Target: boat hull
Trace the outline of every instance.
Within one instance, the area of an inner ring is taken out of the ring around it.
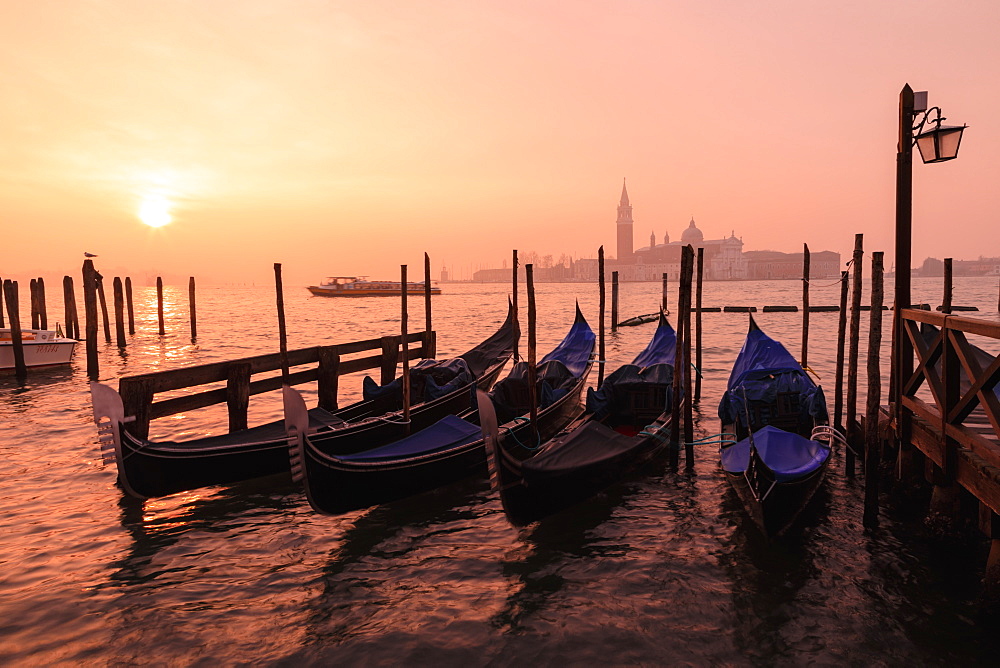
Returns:
[[[726,478],[737,494],[754,524],[767,536],[776,537],[783,535],[795,522],[806,509],[825,478],[826,464],[812,474],[796,481],[776,483],[768,494],[767,487],[755,491],[744,474],[726,472]],[[765,492],[767,496],[762,501],[758,500]]]
[[[228,437],[220,437],[221,444],[214,446],[210,442],[158,442],[138,439],[122,430],[121,439],[121,453],[117,456],[120,484],[132,495],[143,498],[159,497],[212,485],[230,484],[253,478],[276,475],[291,482],[287,437],[283,422],[279,421],[241,432],[236,436],[243,442],[227,443]],[[314,435],[313,442],[324,452],[331,454],[349,454],[390,442],[405,435],[405,428],[397,421],[402,419],[397,413],[345,424]],[[474,383],[435,400],[412,407],[410,418],[415,429],[426,428],[445,415],[458,414],[469,409],[473,388],[487,389],[495,382],[506,362],[494,365]],[[333,415],[356,412],[353,405]],[[314,421],[310,427],[319,428],[323,421]]]
[[[485,475],[487,460],[485,441],[481,439],[449,450],[416,457],[384,462],[364,464],[325,456],[319,451],[319,443],[311,437],[292,454],[301,461],[308,498],[315,511],[327,514],[338,514],[396,500],[444,486],[474,475]],[[573,389],[551,405],[539,412],[538,423],[542,439],[551,438],[582,413],[581,395],[589,372],[589,366]],[[505,425],[505,438],[527,442],[531,434],[530,425],[522,420]]]
[[[77,342],[74,340],[58,339],[54,341],[23,341],[23,346],[25,367],[33,368],[70,364]],[[14,357],[13,344],[8,342],[0,343],[0,370],[14,370]]]
[[[568,467],[557,471],[536,472],[525,466],[530,460],[519,461],[517,457],[504,452],[497,463],[497,473],[502,503],[509,521],[516,526],[525,526],[585,500],[635,472],[665,449],[666,443],[664,436],[634,436],[628,448],[598,462],[583,466]],[[577,421],[550,443],[549,447],[563,447],[590,419],[589,415]],[[656,420],[661,434],[669,423],[669,415],[665,414]]]

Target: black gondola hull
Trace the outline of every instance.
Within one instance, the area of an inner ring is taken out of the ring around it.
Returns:
[[[291,483],[287,441],[283,421],[240,433],[252,442],[216,448],[184,447],[183,443],[162,443],[136,439],[123,430],[121,435],[122,451],[119,461],[119,484],[132,495],[144,498],[158,497],[208,486],[231,484],[254,478],[276,475]],[[402,419],[394,414],[385,420],[371,419],[314,435],[314,444],[323,451],[332,454],[348,454],[397,440],[406,434],[404,426],[391,420]],[[410,418],[415,429],[421,429],[432,424],[446,415],[460,414],[469,410],[474,390],[471,384],[441,398],[413,407]],[[488,389],[496,380],[506,363],[501,361],[476,381],[475,388]]]
[[[486,475],[486,452],[484,438],[447,451],[391,462],[362,464],[324,455],[310,436],[293,457],[300,457],[309,502],[316,512],[334,515],[389,502],[448,485],[474,475]],[[589,366],[574,388],[550,406],[539,411],[537,423],[543,440],[555,435],[582,412],[581,395],[589,370]],[[515,422],[505,434],[508,439],[526,442],[531,438],[531,426],[525,422]]]

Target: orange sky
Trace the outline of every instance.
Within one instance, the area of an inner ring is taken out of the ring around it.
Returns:
[[[397,275],[400,263],[421,267],[423,250],[459,274],[479,266],[499,266],[513,248],[593,258],[600,243],[614,256],[614,224],[622,177],[628,177],[638,247],[666,230],[676,239],[692,215],[708,239],[736,231],[749,249],[801,250],[801,245],[850,253],[854,232],[865,232],[868,250],[892,251],[897,98],[903,83],[928,92],[953,123],[970,125],[958,161],[914,167],[914,265],[928,255],[961,259],[1000,254],[999,128],[992,115],[1000,105],[1000,4],[993,0],[960,3],[876,1],[506,2],[133,1],[3,2],[0,8],[0,209],[4,220],[0,276],[19,279],[46,272],[77,273],[84,251],[97,252],[104,273],[195,275],[204,281],[267,282],[277,261],[290,281],[307,283],[329,274]],[[154,230],[136,215],[147,200],[167,206],[174,222]]]

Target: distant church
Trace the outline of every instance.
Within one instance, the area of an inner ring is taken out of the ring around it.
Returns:
[[[608,262],[611,271],[618,271],[620,281],[660,281],[663,273],[668,273],[670,280],[676,280],[680,272],[681,250],[688,243],[696,250],[704,247],[704,279],[709,280],[743,280],[748,276],[747,262],[743,255],[743,241],[733,233],[726,239],[706,240],[692,218],[678,241],[671,242],[668,231],[664,232],[662,243],[656,244],[655,232],[651,232],[648,246],[635,249],[634,244],[634,229],[633,210],[623,179],[623,189],[617,211],[617,258]],[[578,261],[578,273],[590,273],[589,261],[582,267]],[[595,264],[592,270],[595,278],[598,271]]]

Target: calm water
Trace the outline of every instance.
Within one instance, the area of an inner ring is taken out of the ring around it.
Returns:
[[[26,387],[0,378],[0,663],[5,665],[158,663],[371,664],[577,664],[894,665],[996,663],[998,625],[978,599],[987,546],[981,538],[944,539],[923,528],[920,499],[901,502],[884,496],[881,527],[869,533],[861,527],[863,480],[845,478],[841,452],[812,512],[794,535],[768,544],[759,537],[719,472],[714,446],[700,447],[694,471],[673,472],[662,464],[578,507],[520,531],[507,525],[498,501],[481,479],[338,518],[314,515],[299,490],[260,483],[206,489],[143,503],[125,497],[116,485],[114,468],[102,468],[91,417],[82,346],[72,368],[31,374]],[[167,337],[156,336],[155,289],[137,290],[138,332],[124,353],[102,344],[101,379],[114,385],[121,376],[278,350],[272,287],[201,288],[197,345],[189,342],[185,289],[168,289]],[[398,332],[397,300],[325,300],[286,285],[290,348],[359,339]],[[506,311],[507,285],[449,285],[434,303],[440,355],[462,352],[492,332]],[[705,314],[704,386],[697,435],[717,433],[716,406],[747,327],[745,314]],[[548,351],[572,322],[574,298],[597,330],[597,286],[544,284],[538,287],[539,351]],[[800,282],[706,283],[705,306],[794,304],[800,301]],[[837,313],[811,314],[810,362],[832,400]],[[225,411],[210,409],[153,422],[153,436],[182,438],[224,431]],[[979,306],[983,317],[996,318],[996,279],[957,279],[955,303]],[[628,361],[648,341],[653,325],[625,329],[608,340],[609,366]],[[761,327],[799,354],[801,314],[757,314]],[[656,284],[623,284],[621,318],[656,310],[660,290]],[[251,423],[280,418],[278,397],[253,397]],[[914,299],[939,304],[940,281],[916,280]],[[840,287],[817,280],[811,303],[838,304]],[[358,397],[361,378],[344,378],[341,402]],[[422,305],[413,305],[411,330],[423,329]]]

